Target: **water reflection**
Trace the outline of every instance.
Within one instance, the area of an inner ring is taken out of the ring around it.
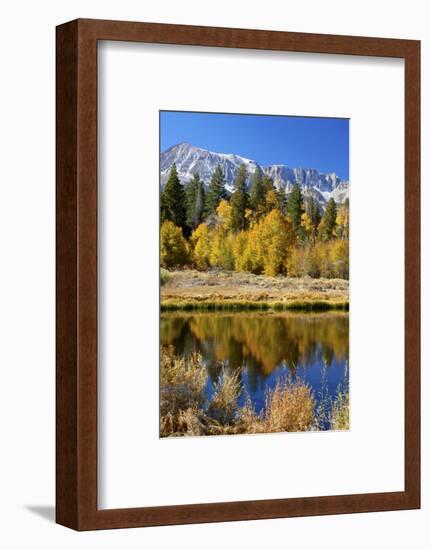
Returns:
[[[219,377],[222,363],[231,370],[240,370],[242,380],[249,393],[256,410],[260,410],[264,406],[265,388],[273,388],[281,374],[289,373],[294,377],[298,374],[312,386],[317,400],[322,389],[322,374],[326,377],[328,395],[335,395],[338,385],[343,381],[345,366],[348,360],[349,342],[349,326],[348,313],[321,313],[317,314],[279,313],[165,313],[161,315],[160,336],[161,345],[172,345],[179,356],[187,355],[193,351],[198,351],[202,354],[208,373],[207,394],[211,393],[214,383]]]

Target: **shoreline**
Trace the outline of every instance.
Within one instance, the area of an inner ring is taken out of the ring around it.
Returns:
[[[295,278],[284,276],[271,277],[239,272],[218,271],[176,270],[169,271],[163,270],[163,277],[160,294],[160,312],[179,311],[332,311],[349,311],[349,281],[341,279],[313,279],[309,277]]]
[[[160,308],[160,312],[185,311],[280,311],[307,311],[311,312],[332,311],[349,311],[349,302],[312,301],[306,302],[295,301],[287,302],[265,302],[261,301],[253,302],[249,302],[231,301],[227,300],[218,302],[200,301],[167,301],[161,301]]]

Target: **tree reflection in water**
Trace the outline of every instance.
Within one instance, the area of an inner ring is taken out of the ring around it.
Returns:
[[[298,374],[313,387],[317,400],[321,391],[322,369],[324,369],[330,396],[335,394],[338,384],[342,382],[349,351],[349,318],[348,313],[223,313],[193,313],[189,314],[183,313],[165,313],[161,315],[160,328],[160,342],[162,346],[173,346],[177,356],[187,356],[193,351],[198,351],[202,354],[208,374],[208,394],[219,377],[222,363],[231,371],[238,370],[256,408],[260,409],[264,403],[264,389],[274,387],[280,375],[288,372],[294,377]]]

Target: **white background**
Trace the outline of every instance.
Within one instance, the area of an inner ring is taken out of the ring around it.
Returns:
[[[76,534],[52,523],[54,498],[54,159],[54,93],[55,87],[54,26],[76,16],[333,33],[422,39],[422,120],[423,282],[431,278],[431,198],[429,185],[431,161],[426,152],[430,149],[431,45],[426,2],[362,1],[348,4],[344,1],[260,2],[219,0],[217,4],[198,1],[142,2],[127,0],[58,2],[17,2],[2,6],[1,31],[2,79],[0,110],[2,148],[0,213],[2,262],[0,293],[2,393],[0,401],[1,436],[0,477],[2,524],[0,542],[6,548],[156,548],[217,548],[238,545],[259,549],[265,546],[293,546],[299,548],[428,548],[431,513],[431,376],[428,368],[431,358],[431,346],[429,338],[431,294],[428,287],[423,287],[423,469],[422,474],[423,510],[345,516],[247,522]],[[376,273],[376,280],[385,285],[384,278]]]
[[[324,495],[402,491],[404,487],[404,337],[404,223],[404,67],[402,61],[344,56],[275,53],[111,42],[99,45],[99,268],[99,440],[99,508],[115,508]],[[350,315],[351,431],[340,433],[279,434],[209,438],[159,439],[158,360],[159,333],[158,184],[159,109],[330,116],[350,118],[351,242],[351,302]],[[398,220],[384,246],[374,235],[385,235],[388,221],[378,214],[374,224],[370,223],[370,193],[374,205],[386,204],[389,184],[391,191],[391,217]],[[223,75],[215,91],[209,89],[215,75]],[[385,289],[376,280],[376,274],[385,273]],[[276,81],[268,88],[268,75],[276,75]],[[371,312],[370,304],[379,304],[379,312]],[[157,74],[155,81],[148,81],[148,74]],[[250,75],[267,75],[259,80]],[[198,80],[183,75],[199,75]]]

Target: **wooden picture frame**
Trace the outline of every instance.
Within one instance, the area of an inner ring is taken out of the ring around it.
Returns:
[[[259,519],[410,509],[420,508],[420,160],[420,41],[341,36],[224,28],[79,19],[57,27],[57,200],[56,204],[57,226],[57,274],[56,439],[56,523],[78,530],[118,528]],[[402,58],[405,63],[405,490],[400,492],[313,497],[100,510],[97,506],[97,42],[104,40],[318,53]]]

